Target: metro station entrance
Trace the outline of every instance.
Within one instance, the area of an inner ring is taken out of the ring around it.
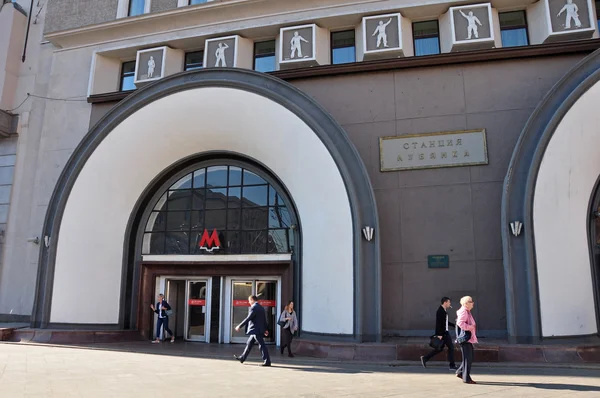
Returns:
[[[247,275],[240,273],[238,277],[224,276],[165,275],[158,275],[153,283],[154,297],[163,292],[173,311],[169,318],[169,326],[177,340],[208,343],[246,343],[245,330],[235,331],[235,327],[246,318],[249,308],[248,297],[255,294],[266,312],[269,332],[264,342],[278,345],[280,341],[280,332],[276,322],[285,304],[282,300],[282,296],[291,298],[290,268],[283,262],[275,266],[283,271],[282,275],[275,274],[271,276]],[[151,324],[150,337],[155,334],[157,318],[153,313],[149,313]]]

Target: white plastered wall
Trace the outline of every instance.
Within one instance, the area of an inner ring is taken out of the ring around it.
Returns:
[[[597,328],[588,240],[588,208],[596,180],[600,174],[600,156],[598,156],[600,116],[596,106],[600,101],[600,83],[597,83],[578,100],[568,112],[558,126],[544,154],[535,187],[533,216],[542,329],[543,337],[586,335],[596,333]]]
[[[111,324],[118,323],[123,247],[126,226],[135,204],[151,180],[176,161],[193,154],[214,150],[226,150],[241,153],[258,160],[275,172],[289,190],[297,206],[302,227],[302,301],[300,309],[304,330],[323,333],[349,334],[353,332],[353,236],[351,211],[344,182],[329,152],[313,131],[295,115],[282,106],[264,97],[244,91],[228,88],[200,88],[174,94],[151,103],[125,120],[104,139],[85,164],[69,196],[62,220],[57,245],[56,265],[50,322]]]

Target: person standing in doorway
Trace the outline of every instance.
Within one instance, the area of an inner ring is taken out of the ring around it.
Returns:
[[[466,332],[470,332],[470,337],[465,342],[461,343],[462,359],[461,365],[456,372],[456,376],[462,379],[464,383],[471,384],[476,384],[476,382],[472,380],[470,374],[471,368],[474,358],[474,349],[473,345],[478,342],[476,335],[476,324],[471,312],[474,306],[474,302],[471,296],[466,296],[460,299],[461,307],[457,312],[457,319],[456,324],[461,330],[461,335]],[[460,340],[461,336],[457,336],[457,340]]]
[[[433,337],[444,341],[439,349],[433,349],[429,354],[420,357],[423,367],[426,367],[426,363],[437,354],[442,353],[445,345],[448,349],[447,358],[449,363],[449,367],[452,371],[457,369],[454,357],[454,347],[448,326],[455,327],[454,323],[449,322],[447,312],[450,307],[451,309],[451,300],[447,297],[443,297],[441,300],[441,304],[438,308],[436,314],[436,319],[435,334]]]
[[[281,354],[283,355],[284,350],[287,346],[288,356],[293,358],[294,356],[291,350],[291,346],[293,338],[294,333],[298,330],[298,322],[296,313],[294,310],[294,301],[289,301],[282,312],[279,318],[279,323],[282,324],[282,331]]]
[[[160,343],[161,341],[160,337],[161,333],[161,329],[164,327],[165,339],[167,336],[167,331],[171,338],[170,342],[174,344],[175,338],[173,332],[169,329],[168,322],[168,315],[167,311],[171,311],[171,307],[164,298],[164,294],[159,294],[157,299],[158,301],[155,307],[152,303],[150,306],[153,311],[158,314],[156,335],[156,339],[152,343]]]
[[[245,350],[241,356],[234,355],[235,359],[242,363],[246,360],[254,344],[257,343],[259,347],[262,356],[263,362],[260,366],[271,366],[271,360],[263,336],[268,336],[267,325],[268,325],[266,313],[263,307],[258,302],[258,298],[253,295],[248,297],[248,301],[250,305],[248,316],[234,329],[238,332],[242,327],[246,327],[246,333],[249,337],[246,344]]]

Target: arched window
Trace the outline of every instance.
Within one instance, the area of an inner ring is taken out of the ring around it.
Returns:
[[[253,254],[290,253],[293,245],[293,238],[291,210],[287,207],[283,198],[272,185],[256,173],[245,168],[231,165],[218,165],[200,168],[187,174],[169,187],[160,197],[150,214],[145,225],[142,254]]]

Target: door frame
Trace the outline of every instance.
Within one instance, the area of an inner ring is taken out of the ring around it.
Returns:
[[[137,319],[137,328],[141,339],[149,340],[153,339],[155,328],[154,314],[149,306],[154,300],[159,288],[158,281],[161,276],[168,275],[174,278],[222,277],[221,287],[225,282],[225,277],[233,275],[241,277],[262,279],[268,276],[276,276],[281,278],[281,294],[284,299],[299,302],[301,308],[301,300],[297,299],[299,281],[294,281],[294,264],[292,260],[278,260],[266,261],[262,258],[258,261],[235,261],[229,262],[213,261],[192,261],[184,262],[180,260],[176,261],[169,256],[162,256],[162,260],[144,261],[140,262],[140,285],[137,303],[138,314]],[[222,286],[220,299],[221,309],[224,308],[224,290]],[[225,335],[224,328],[220,327],[219,342],[223,342],[221,336]],[[219,325],[223,325],[223,320],[219,319]]]
[[[196,276],[162,275],[157,277],[156,284],[156,295],[162,291],[167,299],[169,296],[167,281],[184,281],[185,283],[184,293],[185,297],[184,314],[184,331],[183,335],[185,341],[200,342],[210,343],[210,337],[212,286],[212,278],[207,276],[208,277]],[[206,303],[205,330],[204,339],[189,339],[189,282],[206,282]],[[156,330],[157,319],[154,319],[154,330]]]
[[[281,312],[282,281],[280,276],[247,276],[229,276],[224,278],[224,289],[222,283],[222,292],[223,304],[221,307],[221,313],[220,317],[223,328],[222,340],[224,344],[241,343],[237,341],[232,341],[231,335],[232,331],[232,327],[231,323],[233,307],[232,306],[232,284],[237,281],[244,282],[251,281],[253,285],[252,288],[252,294],[256,294],[256,282],[277,282],[276,299],[276,318]],[[280,347],[280,328],[273,324],[273,329],[275,332],[275,343],[270,343]]]

